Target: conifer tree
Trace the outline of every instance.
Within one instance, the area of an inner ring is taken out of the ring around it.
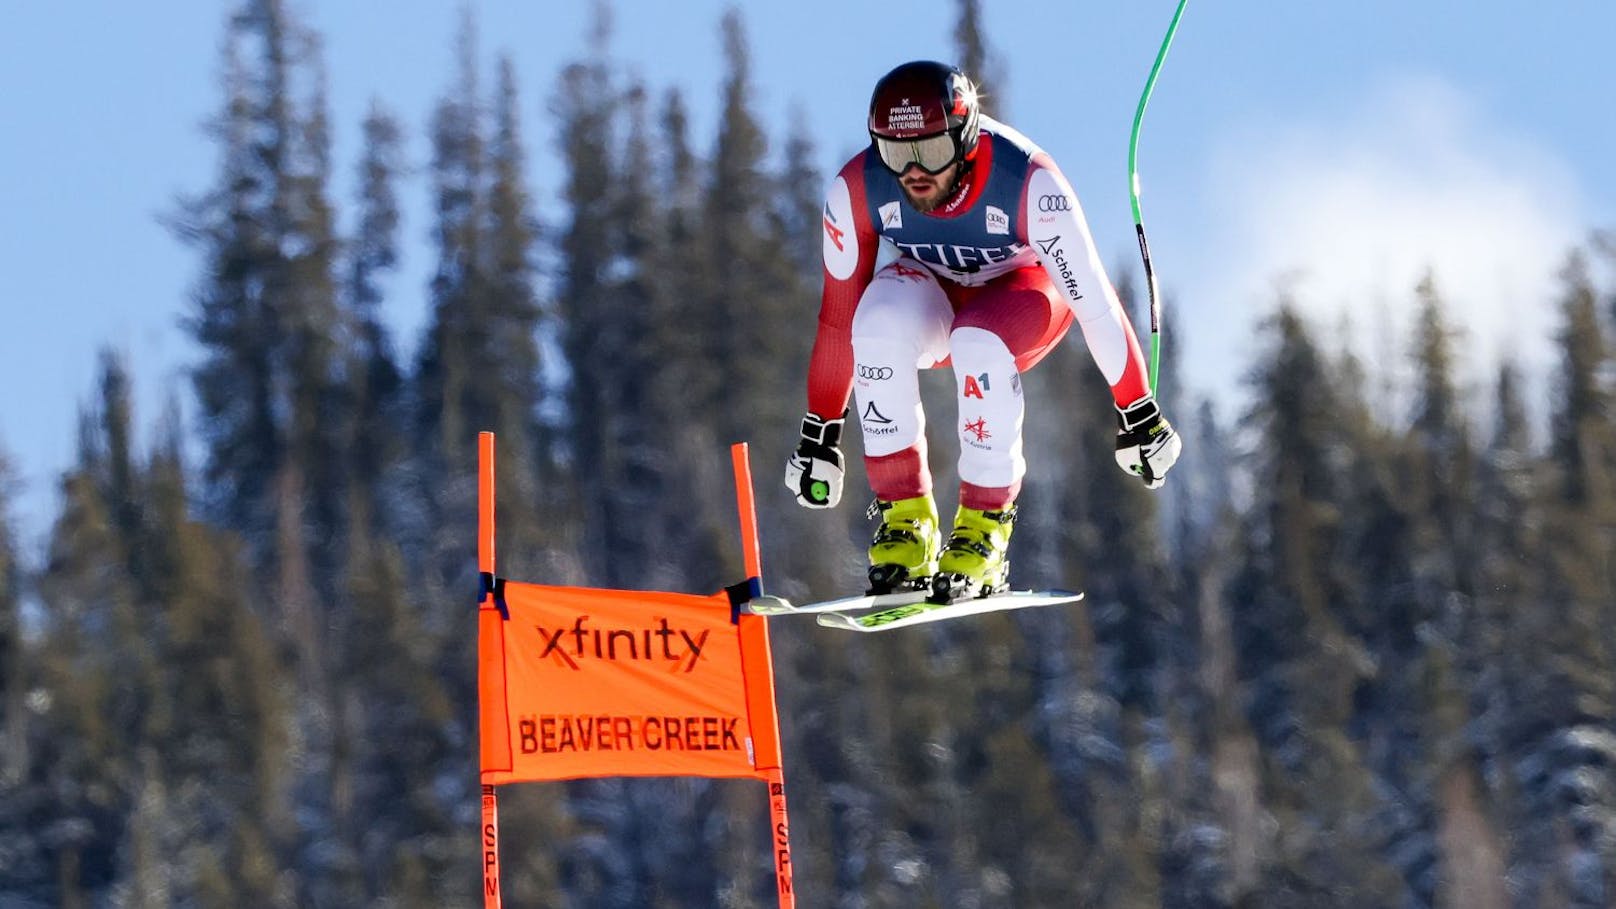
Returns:
[[[581,549],[589,555],[584,576],[603,585],[626,569],[609,557],[615,514],[608,515],[610,481],[596,465],[621,468],[611,421],[622,378],[615,368],[618,358],[630,355],[633,322],[640,311],[632,302],[614,299],[609,284],[611,271],[619,262],[613,244],[618,228],[611,220],[619,163],[615,151],[622,103],[606,58],[611,30],[609,9],[597,2],[590,37],[590,59],[565,66],[553,102],[566,170],[561,194],[569,216],[559,235],[560,277],[557,297],[562,348],[569,374],[566,398],[569,478],[578,511]]]
[[[458,859],[464,844],[462,824],[455,811],[476,797],[469,781],[458,784],[452,793],[444,792],[445,779],[475,781],[475,765],[463,743],[464,725],[475,710],[439,668],[438,636],[429,631],[417,605],[409,600],[410,578],[398,548],[384,539],[355,537],[350,543],[352,565],[345,597],[355,630],[343,655],[347,669],[342,708],[347,721],[352,767],[345,832],[355,866],[338,869],[353,904],[453,904],[476,886],[472,871]],[[529,830],[524,816],[512,816],[513,829]],[[464,644],[445,646],[464,659]]]
[[[1471,707],[1465,742],[1477,765],[1481,781],[1472,785],[1461,763],[1451,770],[1443,791],[1444,810],[1461,818],[1470,810],[1477,810],[1483,819],[1469,828],[1470,860],[1485,862],[1466,888],[1507,878],[1509,888],[1537,889],[1539,868],[1518,838],[1519,825],[1536,823],[1520,805],[1515,782],[1497,772],[1512,765],[1519,748],[1520,719],[1533,713],[1543,677],[1542,654],[1528,642],[1540,623],[1543,580],[1532,564],[1542,549],[1544,464],[1534,456],[1527,409],[1522,394],[1523,372],[1507,361],[1496,371],[1491,402],[1491,424],[1476,467],[1475,500],[1469,512],[1478,557],[1466,569],[1460,583],[1474,591],[1474,603],[1459,631],[1460,670]],[[1463,854],[1449,851],[1443,859],[1458,874]],[[1499,830],[1500,844],[1479,843],[1494,824]],[[1479,808],[1469,810],[1466,803],[1472,796]]]
[[[533,248],[538,221],[526,181],[515,69],[501,61],[492,101],[482,98],[475,19],[467,12],[456,43],[458,77],[436,108],[431,126],[436,267],[431,284],[432,313],[417,360],[413,383],[416,418],[415,478],[423,517],[397,553],[381,539],[370,541],[362,556],[371,572],[351,590],[357,609],[383,631],[363,645],[370,656],[388,648],[400,655],[392,666],[369,677],[363,699],[408,693],[417,706],[390,719],[412,735],[412,757],[397,767],[387,752],[366,756],[360,781],[365,798],[382,799],[400,783],[422,786],[422,797],[385,815],[390,835],[411,842],[393,858],[400,877],[373,883],[379,893],[452,892],[461,876],[441,849],[452,835],[454,811],[475,798],[472,756],[451,743],[464,741],[476,709],[476,679],[464,663],[465,612],[437,608],[414,612],[401,601],[400,585],[409,582],[420,599],[432,604],[471,602],[477,588],[475,555],[477,432],[495,432],[500,539],[498,570],[503,577],[551,579],[537,555],[561,532],[538,488],[539,336],[544,316],[534,284]],[[443,774],[454,765],[465,768],[454,789],[424,785],[425,774]],[[546,837],[550,831],[514,810],[509,820]],[[511,876],[518,893],[529,876],[519,865]],[[429,668],[437,683],[424,681],[410,667]]]
[[[340,419],[345,423],[344,459],[346,495],[341,576],[345,579],[330,602],[330,654],[334,688],[330,791],[335,843],[328,851],[341,854],[335,875],[347,875],[349,891],[342,896],[353,902],[353,865],[357,863],[357,820],[371,809],[358,807],[356,773],[368,739],[360,736],[355,708],[368,666],[354,658],[357,643],[375,633],[359,609],[351,589],[376,568],[371,558],[385,532],[398,530],[399,494],[408,489],[396,479],[405,454],[403,380],[380,309],[385,297],[380,280],[397,265],[400,215],[395,186],[402,169],[400,124],[374,100],[361,127],[365,142],[357,173],[357,229],[347,245],[342,303],[348,332],[343,353],[343,394]]]
[[[33,771],[30,743],[37,733],[38,723],[31,721],[28,692],[34,680],[34,650],[24,642],[22,609],[23,575],[10,507],[16,483],[8,458],[0,452],[0,853],[9,856],[8,873],[0,883],[0,902],[10,899],[21,903],[34,897],[43,884],[44,868],[39,858],[29,814],[40,795],[31,792]]]
[[[722,442],[752,438],[758,426],[785,426],[801,412],[794,402],[801,389],[786,384],[780,364],[788,357],[804,352],[802,331],[790,329],[797,314],[813,310],[811,293],[794,268],[768,213],[776,206],[771,189],[775,182],[767,167],[768,140],[753,110],[750,54],[739,12],[731,9],[720,23],[725,65],[719,126],[703,207],[704,233],[708,239],[705,253],[715,278],[707,321],[714,386],[696,390],[695,402],[709,414]],[[770,463],[784,462],[784,441],[757,446]]]
[[[811,295],[819,287],[822,263],[822,210],[825,179],[815,162],[819,151],[814,143],[804,102],[798,102],[790,119],[791,131],[787,136],[778,184],[783,187],[776,206],[776,231],[784,243],[788,259]]]
[[[274,526],[303,523],[305,517],[329,518],[330,504],[306,498],[320,491],[315,472],[334,450],[334,441],[322,435],[322,417],[329,406],[338,320],[332,270],[336,246],[325,189],[329,163],[316,42],[277,0],[250,0],[230,22],[226,105],[216,125],[223,155],[215,189],[190,206],[180,232],[199,244],[207,260],[206,276],[197,289],[198,310],[190,325],[207,355],[195,374],[212,496],[221,517],[247,534],[267,567],[275,562]]]
[[[253,582],[238,548],[209,547],[191,520],[178,457],[177,420],[164,426],[149,464],[128,446],[133,428],[126,373],[117,358],[104,357],[100,402],[83,416],[79,462],[64,480],[65,509],[51,532],[50,560],[39,590],[48,615],[32,665],[43,708],[32,783],[52,798],[35,808],[34,824],[59,826],[71,835],[42,840],[55,871],[54,903],[73,906],[122,892],[132,905],[167,905],[166,900],[230,902],[279,891],[292,880],[278,875],[289,836],[285,779],[286,712],[278,694],[285,688],[264,629],[253,614]],[[127,498],[123,507],[109,500],[112,489]],[[120,527],[116,514],[136,516]]]
[[[1366,758],[1389,793],[1380,814],[1389,854],[1413,897],[1423,904],[1435,903],[1441,872],[1468,858],[1450,846],[1444,855],[1431,831],[1432,818],[1445,818],[1476,848],[1487,847],[1486,832],[1468,817],[1472,776],[1463,741],[1467,720],[1463,670],[1465,641],[1474,617],[1473,591],[1466,570],[1474,558],[1474,535],[1466,515],[1474,497],[1472,448],[1455,380],[1454,334],[1443,318],[1444,304],[1429,273],[1415,286],[1416,325],[1412,348],[1415,381],[1413,406],[1406,430],[1387,434],[1366,417],[1352,423],[1361,426],[1347,514],[1354,538],[1350,561],[1356,571],[1353,627],[1378,661],[1373,678],[1360,687],[1355,726],[1372,729]],[[1485,887],[1488,881],[1472,880],[1471,887]],[[1460,797],[1456,785],[1470,790]]]
[[[537,291],[536,247],[539,237],[539,221],[525,165],[528,153],[520,114],[521,102],[514,65],[507,55],[498,59],[489,160],[486,242],[488,349],[483,356],[478,382],[492,397],[488,424],[498,432],[501,517],[507,524],[510,542],[501,555],[511,576],[541,576],[540,553],[551,549],[564,535],[551,517],[558,497],[544,491],[539,482],[549,467],[548,443],[539,437],[537,422],[543,369],[538,338],[549,331],[549,309]]]
[[[345,449],[348,453],[350,490],[346,518],[349,534],[384,534],[398,529],[397,500],[403,488],[391,477],[408,451],[404,433],[404,380],[381,309],[385,296],[380,279],[398,266],[400,210],[396,186],[406,167],[402,159],[402,126],[380,103],[373,101],[361,129],[364,137],[363,156],[358,168],[357,228],[348,245],[345,297],[346,323],[351,331],[346,365],[347,395],[344,405],[352,428]]]
[[[1616,651],[1607,632],[1616,617],[1616,596],[1609,567],[1613,546],[1608,528],[1612,505],[1613,439],[1608,386],[1609,346],[1598,313],[1598,296],[1581,251],[1572,253],[1561,275],[1561,366],[1556,377],[1549,436],[1555,483],[1548,491],[1541,552],[1533,564],[1541,579],[1537,598],[1518,607],[1508,644],[1523,671],[1508,740],[1520,791],[1515,818],[1517,851],[1511,871],[1532,898],[1572,907],[1597,907],[1610,901],[1616,854],[1607,831],[1616,828],[1616,796],[1596,779],[1609,773],[1616,746],[1610,731],[1616,719]]]
[[[1527,554],[1538,549],[1534,529],[1541,527],[1539,489],[1541,472],[1533,458],[1528,412],[1523,397],[1521,370],[1511,362],[1504,362],[1497,371],[1492,396],[1492,426],[1478,472],[1478,493],[1474,513],[1482,552]],[[1530,601],[1532,595],[1523,558],[1485,559],[1472,566],[1473,584],[1479,595],[1496,601],[1495,591],[1513,591],[1512,597]],[[1496,622],[1502,613],[1492,616]]]
[[[604,423],[602,460],[596,462],[607,480],[601,516],[613,558],[606,575],[613,585],[643,586],[648,568],[679,563],[677,553],[662,551],[656,521],[645,520],[669,494],[678,497],[682,491],[667,485],[678,477],[664,444],[679,417],[678,411],[657,413],[653,402],[663,363],[679,356],[677,338],[654,338],[653,325],[673,306],[656,266],[661,262],[664,217],[654,191],[655,175],[645,88],[634,84],[624,95],[626,139],[609,192],[611,243],[617,265],[607,288],[618,330],[611,335],[622,345],[618,351],[599,351],[615,360],[606,411],[593,418]],[[688,583],[680,576],[664,578],[676,590]]]
[[[567,69],[563,122],[573,124],[564,149],[569,163],[568,196],[574,215],[563,240],[567,283],[564,295],[566,347],[573,375],[569,399],[579,463],[578,488],[585,507],[584,528],[600,557],[588,567],[611,586],[648,587],[655,575],[665,589],[684,587],[684,561],[661,535],[663,485],[681,474],[670,451],[672,435],[685,419],[678,381],[687,330],[677,312],[683,265],[670,253],[677,240],[664,232],[673,217],[665,208],[653,146],[645,87],[635,83],[619,89],[606,57],[609,26],[603,9],[596,25],[594,59]],[[688,490],[672,488],[668,493],[684,497]]]
[[[479,431],[490,430],[497,435],[500,520],[513,546],[502,550],[501,572],[520,577],[534,563],[533,550],[548,540],[537,490],[538,337],[542,317],[533,285],[532,248],[536,220],[524,181],[515,83],[507,66],[494,101],[494,137],[489,139],[479,83],[474,24],[468,13],[459,41],[459,76],[453,92],[439,103],[433,122],[435,221],[438,265],[432,281],[432,315],[416,370],[421,480],[429,517],[425,529],[434,581],[450,590],[474,590],[470,567],[476,564],[463,528],[475,526],[476,439]]]
[[[687,108],[682,93],[676,88],[665,91],[651,125],[661,154],[653,157],[661,240],[652,246],[646,267],[655,275],[647,328],[649,348],[657,359],[657,379],[647,389],[651,419],[650,437],[655,439],[664,468],[663,482],[671,502],[695,501],[722,495],[712,471],[692,472],[687,465],[711,465],[727,445],[713,419],[710,392],[715,366],[706,329],[710,319],[717,266],[706,257],[703,188],[705,164],[692,149]],[[683,589],[701,589],[729,573],[721,549],[734,533],[726,527],[715,527],[707,516],[695,519],[687,507],[660,509],[654,534],[667,552],[675,553],[677,584]]]
[[[1383,862],[1368,831],[1375,806],[1369,776],[1347,734],[1356,693],[1373,666],[1358,633],[1362,628],[1353,576],[1335,554],[1352,541],[1345,511],[1352,488],[1351,428],[1363,429],[1363,403],[1340,395],[1341,382],[1293,305],[1284,301],[1267,329],[1272,343],[1250,376],[1253,398],[1246,422],[1256,431],[1251,469],[1257,482],[1244,542],[1247,551],[1230,591],[1241,675],[1250,687],[1248,714],[1258,741],[1270,758],[1265,770],[1266,807],[1280,826],[1262,882],[1266,894],[1288,905],[1319,905],[1329,894],[1348,893],[1355,904],[1396,904],[1404,886]]]
[[[54,790],[45,815],[34,821],[58,827],[65,835],[45,839],[56,881],[55,900],[62,905],[86,905],[107,896],[117,877],[118,848],[127,832],[130,811],[129,784],[133,776],[131,744],[143,740],[142,720],[149,715],[154,686],[150,675],[156,659],[151,642],[137,625],[139,596],[126,568],[134,540],[120,532],[105,494],[112,481],[103,418],[119,422],[128,417],[124,401],[105,402],[81,409],[78,463],[62,480],[62,512],[53,528],[40,596],[52,620],[40,649],[40,683],[52,702],[51,732],[36,755],[41,777],[35,781]],[[118,394],[123,383],[104,377],[102,391]]]
[[[251,581],[240,539],[197,521],[191,516],[191,494],[182,457],[183,441],[176,416],[159,425],[154,451],[142,473],[141,487],[146,504],[141,543],[152,565],[152,583],[143,593],[148,626],[141,633],[156,640],[162,680],[146,750],[141,751],[158,791],[166,793],[158,860],[168,866],[170,895],[206,904],[227,904],[283,894],[285,855],[279,849],[291,825],[288,793],[292,785],[289,683],[278,649],[254,606],[263,598]]]
[[[735,544],[732,484],[723,452],[734,442],[748,441],[753,463],[773,473],[786,458],[792,430],[801,416],[801,385],[795,370],[805,364],[811,335],[802,319],[817,309],[812,286],[793,264],[800,253],[786,248],[777,214],[782,203],[774,188],[781,183],[767,161],[769,143],[753,109],[749,52],[739,11],[730,11],[719,24],[724,68],[718,127],[705,173],[697,177],[698,202],[688,268],[692,284],[684,309],[689,317],[676,353],[684,360],[679,411],[686,419],[677,448],[688,455],[680,482],[693,510],[685,516],[681,540],[691,558],[691,576],[706,588],[731,583],[741,558]],[[767,503],[783,503],[769,485],[761,487]]]
[[[223,525],[242,534],[252,549],[251,564],[271,595],[260,604],[289,648],[300,690],[297,736],[308,749],[309,786],[297,790],[307,801],[299,834],[307,847],[324,835],[327,799],[316,795],[329,748],[332,692],[320,612],[333,596],[339,549],[325,543],[339,535],[343,503],[340,338],[343,333],[335,277],[338,244],[326,188],[331,167],[324,81],[317,38],[278,0],[248,0],[230,20],[227,35],[226,100],[216,125],[222,158],[214,188],[190,206],[179,229],[199,246],[205,261],[190,326],[204,354],[193,375],[207,460],[204,500]]]
[[[495,392],[477,382],[490,328],[477,307],[482,298],[481,255],[485,222],[486,140],[482,124],[474,26],[469,12],[465,14],[456,44],[457,75],[453,89],[435,106],[430,131],[433,154],[431,169],[437,263],[430,284],[431,315],[413,372],[417,405],[416,436],[421,501],[425,502],[424,526],[419,527],[420,563],[428,568],[429,582],[454,590],[454,578],[467,579],[467,563],[474,557],[458,527],[474,526],[475,433],[493,427],[486,395]]]
[[[1008,86],[1003,67],[990,55],[982,20],[981,0],[959,0],[954,35],[958,67],[971,79],[984,89],[981,103],[983,112],[994,117],[1002,117],[1004,113],[1000,99],[1009,97]]]
[[[1610,354],[1599,315],[1597,292],[1591,282],[1586,259],[1580,252],[1572,255],[1560,275],[1565,287],[1560,309],[1563,325],[1559,336],[1563,358],[1553,413],[1550,453],[1560,470],[1563,498],[1573,506],[1594,507],[1610,499],[1611,491],[1608,461],[1602,456],[1610,449],[1611,394],[1601,381],[1600,368]]]
[[[1413,481],[1405,493],[1413,506],[1418,557],[1413,575],[1427,601],[1446,590],[1470,599],[1477,591],[1466,569],[1477,562],[1475,527],[1470,517],[1475,499],[1475,468],[1477,456],[1455,372],[1454,347],[1457,333],[1448,327],[1433,277],[1428,275],[1417,287],[1418,317],[1415,337],[1416,399],[1411,425],[1412,461],[1406,474]],[[1428,601],[1421,619],[1433,621],[1443,618],[1440,605]]]
[[[412,487],[400,479],[409,450],[404,379],[380,310],[385,298],[381,278],[397,265],[400,214],[395,185],[403,173],[401,125],[377,102],[373,102],[362,126],[364,148],[357,175],[357,230],[348,244],[344,296],[346,322],[344,423],[346,500],[340,583],[329,606],[330,655],[334,689],[329,788],[334,831],[322,850],[329,858],[324,874],[326,899],[349,904],[369,904],[399,896],[400,881],[427,882],[440,898],[453,894],[451,881],[465,885],[465,875],[430,859],[445,830],[453,828],[433,799],[398,800],[397,793],[411,790],[411,772],[455,763],[443,742],[446,729],[421,715],[444,717],[446,697],[436,679],[431,642],[407,601],[408,584],[395,538],[407,509],[402,498]],[[404,696],[394,680],[400,675],[417,679]]]

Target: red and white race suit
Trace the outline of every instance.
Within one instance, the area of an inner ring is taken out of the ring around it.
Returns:
[[[894,175],[868,150],[855,155],[830,183],[823,215],[823,295],[808,379],[808,410],[826,419],[840,417],[855,392],[868,476],[877,497],[891,502],[931,491],[917,370],[952,364],[956,379],[962,505],[985,510],[1001,509],[1014,500],[1026,470],[1022,447],[1024,404],[1020,374],[1044,358],[1075,320],[1119,407],[1149,394],[1147,371],[1138,339],[1101,264],[1076,195],[1051,158],[1017,131],[983,116],[980,139],[951,198],[925,215],[910,205]]]

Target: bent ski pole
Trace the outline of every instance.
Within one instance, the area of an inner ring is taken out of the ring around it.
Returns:
[[[1139,180],[1137,170],[1137,147],[1143,116],[1159,72],[1168,52],[1188,0],[1180,0],[1148,77],[1136,111],[1131,133],[1128,158],[1131,203],[1137,238],[1143,262],[1149,299],[1151,336],[1149,371],[1150,386],[1153,393],[1158,389],[1160,350],[1160,309],[1157,284],[1150,256],[1142,218],[1139,196]]]

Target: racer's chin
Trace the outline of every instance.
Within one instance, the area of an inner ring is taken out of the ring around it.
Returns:
[[[937,179],[930,176],[906,176],[900,180],[901,187],[910,205],[918,211],[924,213],[935,210],[942,202],[945,194],[944,187]]]

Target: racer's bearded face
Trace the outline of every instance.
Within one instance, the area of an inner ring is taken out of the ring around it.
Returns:
[[[911,164],[898,177],[900,185],[911,206],[923,213],[933,211],[952,195],[957,185],[962,165],[956,161],[938,174],[928,174],[917,164]]]

